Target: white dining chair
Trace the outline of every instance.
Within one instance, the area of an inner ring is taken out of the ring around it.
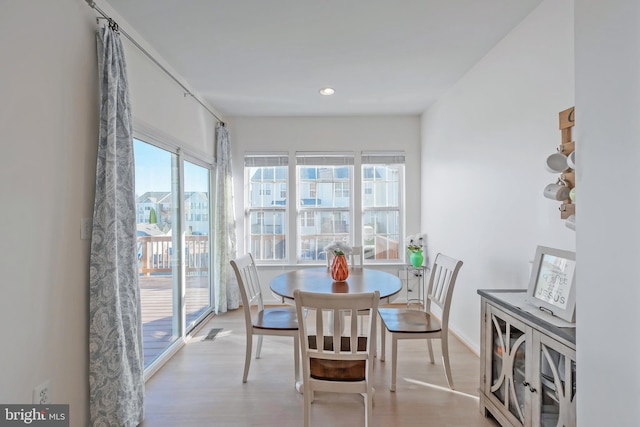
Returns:
[[[448,341],[448,329],[450,309],[454,287],[458,274],[463,262],[438,253],[432,267],[426,297],[424,310],[401,308],[382,308],[378,310],[383,326],[381,333],[381,361],[385,361],[385,351],[386,331],[390,331],[392,338],[392,356],[391,392],[396,390],[397,355],[398,339],[426,339],[431,364],[435,363],[431,339],[441,339],[442,357],[446,378],[450,389],[454,389],[449,358]],[[431,304],[435,305],[441,309],[441,320],[436,319],[431,311]]]
[[[262,296],[260,282],[252,254],[246,254],[230,262],[233,268],[239,285],[244,313],[246,336],[246,349],[243,379],[243,383],[246,383],[250,366],[253,344],[253,335],[258,336],[258,341],[256,351],[256,359],[260,358],[262,343],[264,335],[279,336],[293,336],[294,364],[294,379],[296,383],[299,378],[299,353],[298,330],[298,318],[294,307],[275,307],[265,308]],[[257,306],[257,310],[252,310],[252,306]]]
[[[346,294],[333,294],[306,292],[296,289],[293,294],[300,326],[299,331],[303,369],[302,386],[304,397],[304,426],[309,427],[311,423],[311,403],[315,400],[315,391],[360,394],[364,397],[365,415],[365,427],[371,423],[374,390],[371,381],[376,343],[376,319],[375,315],[379,302],[379,292]],[[358,334],[358,313],[364,310],[370,311],[367,332],[364,336]],[[349,325],[348,332],[343,334],[340,325],[340,318],[348,311]],[[325,334],[324,315],[329,317],[332,326],[330,331]],[[304,322],[305,310],[310,313]],[[311,315],[312,309],[316,314]]]

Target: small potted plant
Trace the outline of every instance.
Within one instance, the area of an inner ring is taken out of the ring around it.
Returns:
[[[424,243],[425,238],[423,234],[417,234],[415,235],[411,235],[407,237],[407,251],[409,254],[409,260],[412,266],[416,268],[421,267],[423,263],[424,259],[423,251]]]
[[[331,275],[334,281],[345,281],[349,276],[348,264],[346,256],[352,254],[352,248],[346,244],[347,243],[334,241],[323,248],[327,253],[331,252],[334,257],[330,269]]]

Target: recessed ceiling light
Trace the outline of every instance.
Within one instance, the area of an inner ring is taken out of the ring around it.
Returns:
[[[324,87],[319,90],[319,93],[324,96],[329,96],[335,94],[335,90],[333,88],[329,87]]]

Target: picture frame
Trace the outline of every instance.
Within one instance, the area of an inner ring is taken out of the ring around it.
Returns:
[[[576,265],[575,252],[542,246],[537,246],[531,272],[527,295],[527,301],[541,310],[569,322],[575,322],[576,289],[575,282],[575,269]]]

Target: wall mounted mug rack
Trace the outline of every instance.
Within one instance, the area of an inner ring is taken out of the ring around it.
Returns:
[[[571,155],[575,150],[575,142],[572,138],[572,129],[575,124],[575,106],[559,112],[559,128],[561,132],[561,142],[557,149],[558,152],[575,160],[575,154]],[[567,163],[567,168],[560,173],[559,180],[563,182],[572,190],[575,188],[575,170],[569,166],[576,166],[572,161]],[[566,199],[562,200],[559,208],[561,219],[568,219],[571,215],[575,215],[575,205],[569,196]]]

